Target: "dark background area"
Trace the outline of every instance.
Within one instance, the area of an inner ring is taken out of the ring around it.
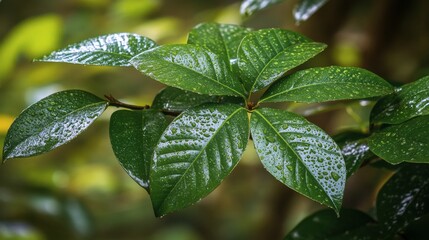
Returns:
[[[329,47],[324,53],[306,63],[304,67],[337,65],[364,67],[398,85],[415,80],[429,73],[429,0],[378,0],[331,0],[307,21],[296,25],[291,13],[296,1],[285,1],[244,20],[239,14],[239,1],[199,0],[174,1],[140,0],[30,0],[26,1],[4,0],[0,2],[0,147],[12,121],[25,107],[54,92],[67,89],[82,89],[100,96],[110,94],[126,102],[142,105],[151,104],[152,99],[163,86],[130,68],[93,67],[54,63],[36,63],[31,60],[69,44],[102,34],[120,32],[133,32],[149,37],[160,43],[185,43],[188,30],[200,22],[216,22],[242,24],[253,28],[278,27],[300,32],[316,41],[327,43]],[[116,160],[110,146],[107,126],[112,108],[83,134],[69,144],[51,152],[37,157],[11,160],[0,166],[0,239],[275,239],[279,239],[305,217],[322,207],[279,183],[263,169],[250,144],[239,165],[214,192],[194,206],[159,219],[154,217],[148,194],[127,176]],[[312,114],[309,119],[332,134],[348,129],[367,130],[369,112],[372,104],[356,101],[349,103],[340,103],[336,110]],[[371,213],[373,209],[375,194],[387,177],[388,173],[365,166],[347,182],[343,207],[355,208]],[[321,106],[293,104],[285,107],[304,114]]]

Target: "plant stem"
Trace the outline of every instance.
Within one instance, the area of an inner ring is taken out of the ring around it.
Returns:
[[[120,101],[111,95],[104,95],[104,96],[109,102],[109,106],[121,107],[130,109],[134,110],[138,110],[149,109],[150,107],[149,105],[141,106],[124,103]]]

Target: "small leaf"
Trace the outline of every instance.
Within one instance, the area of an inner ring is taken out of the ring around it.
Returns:
[[[164,45],[145,52],[133,58],[131,62],[137,69],[150,77],[167,85],[201,94],[216,95],[223,95],[240,96],[244,97],[243,88],[230,69],[228,64],[221,58],[215,54],[201,47],[189,44],[185,45]]]
[[[298,192],[318,202],[326,205],[332,208],[338,213],[341,205],[346,177],[346,170],[344,161],[340,150],[336,144],[325,132],[302,117],[293,113],[279,110],[265,108],[254,111],[251,118],[251,128],[253,140],[258,154],[264,166],[276,179]]]
[[[328,0],[301,0],[300,2],[293,11],[295,20],[298,22],[304,21],[306,20],[324,5]]]
[[[155,110],[143,110],[139,111],[119,110],[112,114],[110,122],[110,138],[113,150],[120,163],[129,176],[141,186],[147,190],[149,190],[149,177],[150,167],[153,156],[154,149],[161,135],[167,126],[168,122],[163,114]]]
[[[371,112],[371,122],[394,124],[398,124],[417,116],[429,115],[429,75],[412,83],[407,84],[398,89],[397,91],[379,100]]]
[[[356,172],[364,161],[367,161],[376,157],[369,149],[369,147],[365,139],[368,135],[358,132],[353,132],[344,132],[333,137],[333,138],[340,148],[342,152],[345,161],[347,172],[347,179]]]
[[[250,16],[256,12],[266,8],[277,3],[284,1],[285,0],[245,0],[241,3],[240,10],[240,14],[246,16]]]
[[[255,92],[267,86],[281,77],[284,73],[293,68],[302,64],[322,51],[326,48],[326,44],[311,42],[305,37],[297,33],[280,29],[263,29],[258,31],[252,32],[246,35],[242,41],[238,51],[238,65],[242,79],[246,89],[250,92]]]
[[[160,109],[168,111],[175,113],[180,113],[189,108],[195,107],[202,104],[207,103],[219,103],[223,102],[240,103],[244,100],[241,98],[226,96],[212,96],[199,94],[192,92],[179,89],[172,87],[167,87],[158,93],[153,101],[152,108],[156,109]]]
[[[136,34],[126,33],[118,33],[114,34],[105,35],[89,39],[76,44],[72,44],[63,49],[53,52],[49,55],[35,61],[54,62],[58,62],[89,65],[108,66],[131,66],[130,59],[140,53],[155,47],[156,43],[150,39]]]
[[[209,104],[186,110],[171,123],[163,134],[155,150],[154,159],[150,174],[151,186],[151,198],[156,216],[161,216],[171,212],[188,206],[196,202],[214,190],[233,169],[239,161],[248,141],[249,129],[247,110],[237,105],[229,104],[219,104],[213,105]]]
[[[429,213],[429,166],[422,164],[417,165],[413,164],[400,169],[395,175],[391,177],[378,193],[376,206],[378,219],[385,228],[386,233],[389,235],[393,235],[401,230],[414,221]]]
[[[393,91],[393,87],[380,77],[375,74],[364,69],[352,67],[344,67],[333,66],[321,68],[313,68],[300,71],[286,77],[271,86],[264,94],[260,102],[278,102],[287,101],[308,102],[306,103],[350,99],[356,99],[367,98],[386,95]]]
[[[237,60],[237,50],[239,46],[241,41],[244,37],[247,34],[252,30],[242,27],[238,25],[226,24],[208,23],[204,23],[195,27],[189,34],[188,40],[188,44],[193,44],[201,46],[216,54],[222,58],[231,65],[231,69],[233,72],[234,68],[232,66]]]
[[[284,240],[320,240],[343,239],[356,239],[351,236],[353,236],[375,222],[371,217],[361,211],[349,209],[341,209],[340,216],[339,218],[331,211],[325,209],[317,212],[309,216],[300,222],[292,231],[288,233]]]
[[[420,116],[422,117],[417,117],[398,125],[392,125],[374,133],[369,139],[368,143],[370,148],[376,155],[389,162],[395,164],[402,162],[429,163],[429,116]]]
[[[107,101],[103,100],[88,92],[77,90],[69,90],[56,93],[49,96],[32,105],[22,112],[14,122],[10,128],[7,134],[3,151],[3,160],[20,157],[27,157],[42,154],[60,146],[70,141],[83,131],[97,118],[102,114],[108,105]]]

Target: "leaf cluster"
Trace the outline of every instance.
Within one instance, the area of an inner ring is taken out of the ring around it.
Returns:
[[[325,44],[315,42],[297,33],[281,29],[267,29],[255,30],[236,25],[205,23],[194,27],[189,35],[187,44],[159,45],[147,37],[126,33],[112,34],[89,39],[54,52],[38,60],[88,65],[119,66],[133,67],[147,76],[168,86],[155,97],[151,107],[137,107],[123,103],[111,97],[104,100],[82,90],[68,90],[51,95],[24,110],[9,129],[3,151],[3,160],[42,154],[70,141],[87,128],[109,106],[126,108],[114,112],[110,119],[110,137],[113,150],[124,170],[150,194],[156,216],[161,216],[193,204],[214,190],[239,162],[250,138],[263,165],[270,174],[286,186],[307,197],[331,208],[346,221],[350,216],[358,218],[357,227],[374,222],[371,218],[356,212],[341,209],[346,180],[363,164],[379,158],[393,164],[402,162],[427,163],[429,146],[428,91],[429,77],[424,78],[395,90],[388,82],[371,72],[361,68],[332,66],[311,68],[288,73],[294,68],[314,57],[326,48]],[[378,100],[371,114],[371,131],[364,133],[345,133],[333,139],[320,128],[296,113],[264,106],[265,103],[284,102],[314,103],[360,99]],[[387,202],[381,190],[378,205],[380,209],[395,206]],[[381,224],[388,223],[391,215],[378,215]],[[419,197],[427,195],[427,187],[418,190]],[[321,212],[322,218],[332,219],[331,212]],[[402,179],[401,171],[408,177],[410,170],[402,170],[395,175]],[[262,96],[255,101],[255,96]]]

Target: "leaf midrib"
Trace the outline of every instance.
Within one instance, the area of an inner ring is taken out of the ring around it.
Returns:
[[[304,43],[299,43],[290,45],[286,47],[284,47],[282,46],[283,49],[280,51],[266,63],[259,73],[249,92],[253,92],[253,90],[258,82],[260,82],[261,79],[260,78],[261,76],[265,71],[271,64],[271,63],[281,55],[285,53],[288,49],[289,50],[298,45],[301,45],[309,42],[302,42]]]
[[[300,86],[282,91],[278,93],[272,95],[266,98],[261,99],[259,102],[261,103],[266,101],[267,100],[277,96],[280,95],[289,93],[299,89],[310,87],[325,85],[329,85],[333,84],[338,85],[338,84],[345,85],[349,85],[353,86],[354,85],[373,86],[380,88],[378,89],[382,89],[386,88],[386,89],[388,88],[380,85],[369,83],[357,83],[357,84],[354,82],[327,82],[329,83],[324,82],[322,83],[316,83]]]
[[[300,156],[295,150],[295,149],[290,146],[289,144],[284,138],[276,129],[271,123],[263,114],[256,110],[255,113],[257,113],[273,130],[282,140],[287,146],[295,155],[299,160],[300,163],[304,166],[308,173],[310,173],[310,174],[314,180],[321,188],[325,194],[329,199],[335,208],[337,210],[338,210],[336,205],[334,201],[331,197],[325,190],[321,184],[319,182],[312,172],[308,170],[307,166],[303,161]]]
[[[193,69],[183,65],[170,61],[166,60],[163,56],[158,54],[159,53],[154,53],[153,55],[161,60],[169,63],[182,68],[188,70],[197,74],[217,84],[226,89],[235,93],[244,98],[245,98],[243,94],[232,88],[231,88],[228,86],[219,81],[216,81],[216,80]],[[209,58],[211,63],[213,63],[209,55],[208,58]],[[204,52],[203,54],[205,55],[206,53]],[[214,66],[212,65],[211,65],[212,67]],[[231,72],[230,75],[232,75]],[[213,52],[212,54],[214,54]],[[139,65],[141,65],[140,63]]]
[[[199,152],[198,154],[192,161],[189,165],[189,166],[181,176],[174,186],[171,189],[165,196],[162,202],[159,206],[158,211],[162,208],[160,207],[164,207],[166,199],[169,197],[172,192],[176,189],[179,184],[184,178],[193,165],[205,150],[211,142],[215,138],[217,134],[229,120],[230,119],[238,112],[244,110],[243,108],[239,107],[237,109],[229,115],[221,125],[214,133],[211,138],[207,142]]]

